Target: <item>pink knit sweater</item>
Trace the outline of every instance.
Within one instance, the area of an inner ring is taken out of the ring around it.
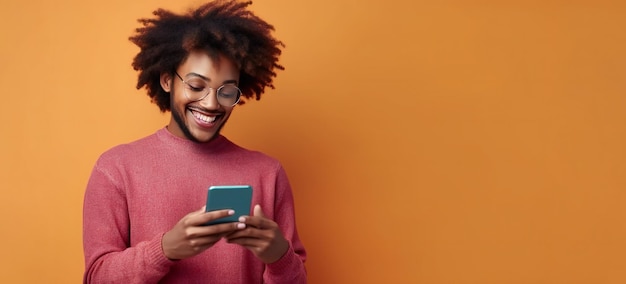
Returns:
[[[120,145],[102,154],[95,165],[85,193],[83,215],[83,236],[85,259],[84,283],[306,283],[306,273],[304,265],[306,253],[297,233],[294,215],[293,197],[287,177],[279,162],[261,153],[241,148],[222,136],[203,144],[176,137],[164,128],[149,136],[129,144]],[[223,240],[197,256],[178,261],[171,261],[164,256],[161,246],[162,235],[169,230],[185,215],[200,208],[205,204],[207,192],[209,185],[250,184],[253,188],[253,204],[260,204],[266,216],[278,223],[285,237],[290,243],[290,248],[283,257],[274,263],[265,265],[246,249],[236,244],[228,244]]]

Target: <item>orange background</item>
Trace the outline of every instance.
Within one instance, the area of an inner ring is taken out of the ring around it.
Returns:
[[[281,60],[286,67],[264,99],[237,108],[224,133],[239,144],[269,153],[283,161],[294,186],[299,229],[310,256],[307,266],[311,283],[626,283],[626,32],[626,1],[378,1],[334,0],[300,1],[259,0],[251,7],[277,28],[276,35],[288,45]],[[0,283],[78,283],[83,271],[81,224],[83,191],[94,162],[104,149],[142,137],[164,126],[170,116],[160,114],[142,90],[135,90],[136,74],[129,65],[138,49],[127,40],[141,18],[160,7],[181,11],[198,1],[91,1],[61,0],[57,1],[3,1],[0,5],[0,85],[3,91],[0,185],[0,215],[1,233]]]

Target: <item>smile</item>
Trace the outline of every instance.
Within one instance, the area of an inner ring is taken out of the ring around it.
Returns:
[[[212,115],[200,112],[194,109],[189,109],[189,110],[192,115],[197,121],[198,122],[202,124],[213,124],[217,119],[220,115]]]
[[[209,116],[193,111],[192,110],[192,114],[198,119],[208,123],[213,122],[215,121],[217,117],[215,116]]]

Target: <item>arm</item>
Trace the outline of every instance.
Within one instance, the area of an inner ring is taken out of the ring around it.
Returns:
[[[263,276],[264,283],[307,283],[305,265],[306,253],[302,244],[299,239],[296,228],[292,194],[284,171],[280,167],[275,186],[273,207],[268,208],[273,214],[273,218],[266,217],[260,205],[254,206],[254,215],[240,218],[241,225],[240,230],[226,237],[228,242],[239,244],[251,251],[255,256],[266,264]]]
[[[293,195],[291,187],[284,169],[280,166],[276,180],[276,192],[274,208],[274,220],[278,225],[282,233],[289,243],[289,248],[281,258],[277,261],[266,265],[266,270],[264,273],[264,283],[307,283],[306,272],[304,264],[306,260],[306,252],[304,247],[299,238],[296,225]]]
[[[118,175],[114,176],[97,164],[93,171],[85,193],[83,226],[85,263],[86,268],[83,283],[155,283],[162,279],[169,271],[171,266],[176,262],[172,260],[192,257],[211,247],[225,235],[230,233],[236,229],[236,224],[222,224],[210,226],[202,226],[209,221],[234,214],[233,210],[221,210],[210,212],[205,212],[204,208],[188,214],[176,223],[172,229],[165,233],[157,234],[147,241],[140,242],[131,246],[130,241],[130,222],[126,196],[123,185],[119,182],[125,179],[115,170],[109,171]],[[148,222],[151,220],[139,220],[133,219],[133,222]]]
[[[141,242],[130,248],[129,216],[125,193],[120,182],[120,177],[113,177],[96,163],[88,183],[84,199],[83,216],[83,242],[85,258],[85,271],[83,283],[156,283],[168,272],[173,262],[164,256],[161,246],[161,235],[154,236],[151,240]]]

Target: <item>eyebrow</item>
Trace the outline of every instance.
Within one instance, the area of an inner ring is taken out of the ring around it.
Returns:
[[[185,77],[192,76],[198,77],[206,81],[211,82],[211,79],[207,77],[200,74],[193,72],[191,72],[184,76],[187,76]],[[225,80],[222,84],[233,84],[237,85],[238,83],[238,81],[233,79],[229,80]]]

